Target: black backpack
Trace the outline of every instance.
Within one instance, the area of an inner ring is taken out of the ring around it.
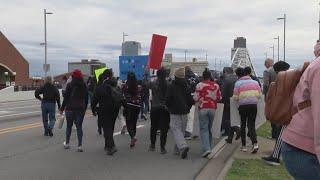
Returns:
[[[116,87],[112,86],[108,84],[106,85],[110,88],[111,94],[111,96],[113,104],[116,108],[120,108],[124,101],[124,97],[121,91],[118,87]]]
[[[73,109],[86,109],[86,104],[85,100],[86,96],[86,90],[85,90],[78,86],[74,86],[72,89],[71,94],[69,100],[69,107]]]

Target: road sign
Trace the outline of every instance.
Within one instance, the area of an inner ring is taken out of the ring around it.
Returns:
[[[126,80],[128,72],[134,72],[135,74],[137,79],[139,80],[143,79],[143,75],[144,76],[147,63],[148,59],[148,56],[119,56],[119,60],[120,78],[122,80]]]

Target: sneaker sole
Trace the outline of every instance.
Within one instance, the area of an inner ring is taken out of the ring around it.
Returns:
[[[213,158],[214,156],[215,155],[211,152],[207,157],[208,160],[209,158],[209,160]]]
[[[264,160],[266,164],[274,166],[280,166],[280,163],[268,161]]]
[[[210,154],[210,152],[207,152],[201,156],[204,158],[207,158]]]

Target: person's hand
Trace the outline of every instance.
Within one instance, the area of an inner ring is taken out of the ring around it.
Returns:
[[[60,111],[60,115],[62,115],[64,111],[64,110],[65,109],[61,108],[58,110]]]

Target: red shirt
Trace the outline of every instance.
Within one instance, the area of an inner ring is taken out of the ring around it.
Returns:
[[[199,102],[199,108],[202,109],[217,109],[217,104],[221,99],[221,93],[219,85],[213,81],[207,80],[205,80],[201,82],[196,86],[195,96],[194,94],[194,100],[197,102]]]

